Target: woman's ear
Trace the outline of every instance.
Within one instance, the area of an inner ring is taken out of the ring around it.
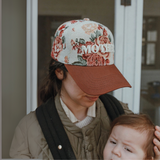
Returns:
[[[63,71],[59,68],[58,67],[55,71],[55,73],[57,77],[59,80],[63,80],[64,76],[64,75]]]

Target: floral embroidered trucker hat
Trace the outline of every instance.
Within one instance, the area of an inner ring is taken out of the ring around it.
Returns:
[[[51,57],[56,60],[64,64],[70,74],[77,84],[81,89],[81,90],[90,95],[101,95],[119,88],[126,87],[132,87],[123,76],[114,64],[114,43],[113,36],[110,30],[104,25],[97,22],[91,21],[88,19],[84,19],[82,20],[74,20],[63,23],[56,31],[54,39],[51,53]]]

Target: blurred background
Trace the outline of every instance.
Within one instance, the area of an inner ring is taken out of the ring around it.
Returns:
[[[48,64],[50,60],[50,52],[54,33],[59,25],[66,21],[76,19],[90,18],[90,20],[96,21],[105,25],[111,30],[115,38],[115,42],[116,52],[115,63],[123,74],[133,87],[130,89],[119,90],[111,93],[124,102],[129,104],[129,108],[134,112],[140,112],[148,114],[152,120],[156,125],[160,125],[160,0],[103,0],[85,0],[87,1],[73,0],[0,0],[1,8],[0,10],[1,22],[0,40],[1,44],[1,95],[2,97],[1,110],[1,138],[2,158],[9,158],[9,150],[14,132],[14,130],[20,120],[28,113],[41,104],[39,97],[39,89],[48,71]],[[122,52],[123,56],[117,57],[117,52]],[[35,11],[36,17],[31,17]],[[32,21],[32,23],[28,23],[29,17]],[[126,27],[128,23],[133,27]],[[31,35],[30,40],[28,38],[29,34]],[[123,46],[119,45],[124,41]],[[32,28],[36,29],[32,33]],[[133,66],[128,66],[129,62]],[[31,59],[33,55],[35,59]]]

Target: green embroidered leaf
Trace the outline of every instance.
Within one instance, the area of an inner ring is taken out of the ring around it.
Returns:
[[[52,40],[53,43],[56,38],[56,36],[54,36]]]
[[[75,42],[79,43],[78,42],[78,38],[76,38]]]
[[[83,65],[82,63],[77,61],[77,62],[72,63],[72,65],[84,66]]]
[[[66,49],[66,45],[65,47],[64,45],[63,50]]]
[[[67,29],[69,27],[67,26],[64,28]]]
[[[65,43],[65,36],[63,36],[62,39],[62,43]]]
[[[94,42],[94,39],[90,38],[91,41]]]
[[[99,30],[98,32],[99,36],[101,36],[101,32]]]
[[[94,41],[96,37],[95,38],[94,34],[91,34],[91,35],[90,39],[93,43]]]
[[[81,65],[86,66],[87,65],[87,61],[82,58],[82,56],[78,55],[77,59],[78,57],[78,59],[81,64]]]
[[[97,30],[96,29],[95,35],[96,33],[96,37],[97,39],[100,35],[101,37],[101,32]]]
[[[58,32],[56,32],[55,37],[55,39],[58,35]]]
[[[79,39],[79,43],[84,44],[85,44],[85,40],[81,38]]]
[[[95,39],[95,38],[94,34],[91,34],[91,38],[94,39]]]
[[[108,37],[111,43],[111,38],[109,34]]]

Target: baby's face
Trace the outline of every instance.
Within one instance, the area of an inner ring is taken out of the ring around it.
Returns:
[[[134,129],[124,126],[119,125],[114,127],[108,140],[103,153],[104,159],[105,160],[143,160],[145,157],[145,153],[143,149],[143,145],[144,147],[146,140],[147,142],[147,136],[145,132],[140,133]]]

